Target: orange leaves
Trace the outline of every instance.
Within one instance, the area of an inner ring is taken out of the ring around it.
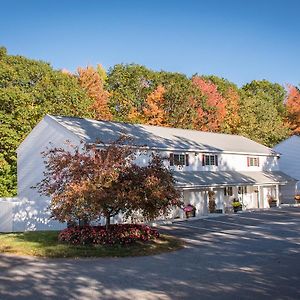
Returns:
[[[130,121],[134,123],[139,123],[158,126],[167,126],[167,116],[163,106],[164,106],[164,97],[165,89],[161,84],[155,90],[148,95],[145,101],[144,106],[141,112],[134,106],[130,109],[128,116],[127,116]]]
[[[110,93],[104,89],[104,84],[103,80],[104,76],[101,72],[100,76],[99,72],[89,65],[87,68],[78,68],[77,73],[78,71],[78,79],[79,83],[87,92],[87,93],[94,101],[91,107],[94,113],[94,118],[100,120],[98,119],[105,120],[111,120],[112,116],[108,106],[108,101]],[[98,67],[99,70],[103,70],[103,68]]]
[[[288,92],[289,90],[288,96],[286,102],[286,106],[288,114],[288,120],[290,124],[290,128],[292,129],[294,134],[300,134],[300,91],[297,87],[290,85],[288,85]]]
[[[202,100],[197,102],[197,107],[195,107],[197,114],[194,118],[193,121],[195,129],[206,131],[212,131],[216,132],[220,131],[224,120],[227,113],[226,108],[227,100],[219,93],[215,84],[208,80],[204,80],[203,78],[195,76],[192,79],[193,84],[199,89]]]
[[[147,124],[152,125],[166,125],[166,113],[163,109],[165,88],[161,85],[159,85],[153,92],[148,95],[145,104],[143,111],[146,121]]]
[[[230,87],[229,87],[224,96],[227,102],[226,107],[227,112],[225,117],[223,126],[224,132],[229,133],[237,133],[237,129],[240,123],[239,108],[239,96],[237,92],[237,91]]]
[[[145,123],[145,121],[144,116],[140,113],[138,111],[136,108],[137,107],[132,106],[130,110],[127,117],[130,122],[135,123]]]

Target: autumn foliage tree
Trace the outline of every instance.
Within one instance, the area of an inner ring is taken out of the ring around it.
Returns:
[[[239,102],[240,98],[238,92],[234,89],[230,87],[225,93],[226,105],[226,115],[224,119],[222,131],[225,133],[234,134],[236,134],[240,123],[240,118],[239,111],[240,107]]]
[[[149,164],[145,166],[139,166],[134,163],[138,152],[126,136],[122,136],[109,144],[100,143],[88,146],[72,146],[70,150],[59,148],[48,149],[44,153],[45,159],[45,177],[37,186],[39,193],[51,197],[50,209],[54,218],[62,222],[75,222],[82,219],[86,223],[102,218],[106,218],[106,225],[108,230],[111,218],[122,212],[124,218],[132,218],[133,213],[138,211],[143,220],[150,220],[165,214],[175,205],[179,205],[180,193],[175,189],[173,175],[164,165],[162,159],[157,155],[153,154],[150,158]]]
[[[290,127],[294,134],[300,134],[300,92],[299,88],[296,87],[291,85],[288,85],[288,95],[286,100],[286,104],[288,119],[290,126]]]
[[[145,107],[143,109],[143,113],[146,120],[146,124],[152,125],[156,125],[161,126],[166,125],[167,118],[166,113],[163,106],[164,102],[164,96],[165,90],[163,86],[159,85],[153,92],[149,94],[147,98],[145,103]]]
[[[94,101],[91,107],[95,119],[102,120],[112,120],[112,115],[109,108],[108,103],[110,93],[104,89],[104,84],[105,74],[102,67],[98,65],[97,69],[92,68],[94,67],[89,66],[85,68],[77,68],[78,76],[78,81],[81,87],[86,90],[87,93]]]
[[[240,95],[238,87],[233,83],[224,78],[222,78],[212,75],[201,77],[211,82],[216,85],[218,91],[226,101],[226,115],[223,121],[221,132],[223,133],[236,134],[238,130],[240,123]]]
[[[226,116],[226,99],[218,92],[217,87],[214,83],[201,77],[196,76],[192,78],[193,84],[199,89],[201,98],[198,100],[192,97],[191,103],[195,108],[195,115],[193,119],[194,128],[199,130],[216,132],[221,131],[222,125],[224,120]]]

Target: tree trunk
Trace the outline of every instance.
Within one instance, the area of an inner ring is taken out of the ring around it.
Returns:
[[[110,214],[109,214],[107,215],[106,216],[106,231],[110,230],[109,229],[110,223]]]

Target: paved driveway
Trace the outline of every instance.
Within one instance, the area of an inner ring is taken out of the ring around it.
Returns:
[[[300,299],[300,208],[285,208],[266,211],[241,214],[188,222],[179,222],[175,224],[163,227],[162,230],[184,238],[187,243],[185,249],[171,253],[149,257],[68,260],[64,259],[47,260],[0,255],[0,299],[163,299]]]

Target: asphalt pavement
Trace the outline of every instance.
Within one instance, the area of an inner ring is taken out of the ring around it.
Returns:
[[[178,222],[160,227],[160,231],[183,238],[186,244],[183,250],[147,257],[76,259],[44,259],[4,255],[0,255],[0,299],[137,299],[300,299],[300,207],[285,207],[256,212],[250,212],[233,215],[225,215],[215,218]]]

